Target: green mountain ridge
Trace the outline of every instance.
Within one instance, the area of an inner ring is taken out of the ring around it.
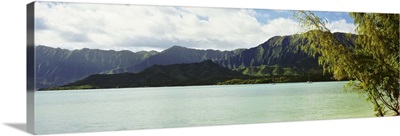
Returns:
[[[148,68],[138,73],[130,73],[108,74],[94,74],[84,79],[59,87],[49,88],[49,90],[77,89],[113,88],[140,87],[148,87],[171,86],[201,85],[210,85],[236,78],[243,79],[250,77],[239,73],[232,71],[217,64],[210,60],[207,60],[202,62],[198,63],[170,64],[172,65],[155,65]]]
[[[318,65],[318,60],[315,58],[310,56],[300,49],[303,44],[309,44],[302,42],[308,40],[302,39],[300,35],[296,34],[297,35],[280,36],[276,36],[271,38],[265,42],[256,47],[251,48],[247,49],[236,55],[224,60],[217,62],[223,66],[234,70],[243,72],[245,74],[256,76],[281,75],[290,74],[285,72],[289,72],[295,75],[299,75],[321,73],[322,75],[322,67]],[[334,33],[335,37],[341,42],[345,45],[354,46],[355,35],[348,36],[344,33]]]
[[[120,51],[92,49],[85,48],[78,50],[72,50],[72,51],[64,49],[47,47],[40,45],[36,47],[36,72],[37,88],[41,88],[58,86],[67,84],[86,77],[90,75],[95,74],[101,73],[105,71],[117,68],[129,67],[139,63],[151,56],[158,53],[154,51],[146,52],[145,51],[134,53],[130,51]]]
[[[175,45],[155,55],[150,57],[144,61],[127,69],[128,70],[123,72],[139,72],[153,65],[166,65],[184,63],[193,63],[200,62],[206,60],[220,61],[223,60],[227,59],[232,56],[236,55],[241,50],[228,51],[210,50],[212,49],[204,50],[194,49],[178,46]]]
[[[252,76],[295,76],[318,75],[323,75],[322,68],[318,64],[317,59],[309,56],[300,49],[304,40],[298,35],[289,35],[287,36],[276,36],[269,39],[265,42],[255,47],[247,49],[238,49],[230,51],[206,50],[193,49],[179,46],[173,46],[161,52],[149,51],[134,52],[128,51],[120,51],[91,49],[69,50],[57,48],[53,48],[44,46],[37,46],[36,51],[36,56],[37,88],[44,88],[60,86],[77,81],[94,74],[104,74],[133,73],[137,73],[155,65],[166,65],[186,63],[198,63],[207,60],[211,60],[223,67],[225,67],[240,73]],[[349,36],[344,33],[334,33],[338,40],[348,46],[354,46],[355,35]]]

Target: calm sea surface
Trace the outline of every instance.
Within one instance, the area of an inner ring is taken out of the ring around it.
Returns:
[[[349,118],[360,117],[373,117],[373,106],[357,94],[347,93],[343,93],[343,85],[347,82],[315,82],[310,84],[304,83],[267,84],[249,85],[203,86],[175,87],[143,88],[136,88],[93,90],[45,91],[40,91],[35,94],[36,105],[35,118],[36,130],[37,134],[76,132],[122,130],[153,128],[176,127],[233,124],[258,123],[270,122],[312,120]]]

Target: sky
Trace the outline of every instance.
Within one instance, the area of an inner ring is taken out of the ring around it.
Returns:
[[[293,12],[285,10],[246,9],[232,8],[210,8],[188,7],[154,6],[110,4],[94,4],[72,3],[50,2],[36,2],[35,13],[35,44],[66,49],[78,49],[85,48],[111,50],[150,51],[150,50],[161,51],[176,45],[190,48],[201,49],[230,50],[241,48],[249,48],[257,46],[274,36],[281,36],[301,33],[307,31],[300,27],[298,22],[293,17]],[[346,12],[314,12],[319,16],[328,20],[327,27],[334,32],[343,32],[354,33],[355,25],[353,25],[353,21]]]

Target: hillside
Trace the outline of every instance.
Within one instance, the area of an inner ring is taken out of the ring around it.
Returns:
[[[37,88],[42,88],[58,86],[67,84],[86,77],[93,74],[97,74],[106,71],[111,70],[116,68],[129,67],[136,64],[141,62],[151,56],[158,53],[154,51],[146,52],[139,52],[135,53],[130,51],[121,51],[90,49],[85,48],[78,50],[69,50],[57,48],[53,48],[44,46],[36,46],[36,72]]]
[[[114,74],[130,72],[131,73],[137,73],[155,65],[166,65],[186,63],[197,63],[206,60],[211,60],[223,67],[225,67],[240,73],[253,76],[311,76],[323,76],[322,68],[318,64],[318,60],[310,56],[300,50],[303,39],[298,35],[289,35],[287,36],[276,36],[269,39],[260,45],[247,49],[238,49],[230,51],[208,50],[193,49],[179,46],[173,46],[160,52],[152,51],[144,51],[138,52],[105,50],[91,49],[69,50],[57,48],[53,48],[44,46],[37,46],[36,51],[36,56],[37,88],[45,88],[58,86],[68,84],[84,78],[90,75],[97,74]],[[347,36],[343,33],[335,33],[336,38],[345,45],[354,46],[355,35]]]
[[[217,62],[225,67],[239,71],[245,74],[256,76],[285,75],[293,75],[316,74],[322,74],[322,67],[319,66],[317,59],[310,56],[300,49],[302,45],[308,43],[302,43],[303,39],[298,35],[290,35],[286,36],[276,36],[271,38],[265,42],[256,47],[244,50],[241,52],[227,59]],[[349,37],[344,33],[334,33],[338,40],[345,45],[354,47],[355,35]]]
[[[146,69],[141,72],[137,73],[104,74],[98,74],[92,75],[86,78],[73,83],[68,84],[63,86],[54,88],[50,88],[50,90],[69,89],[77,89],[100,88],[114,88],[137,87],[146,87],[169,86],[174,86],[197,85],[212,85],[224,81],[236,78],[241,79],[249,78],[249,77],[222,67],[215,63],[210,60],[208,60],[198,63],[179,64],[165,65],[155,65]]]
[[[139,72],[145,69],[154,65],[166,65],[184,63],[193,63],[200,62],[206,60],[220,61],[225,60],[239,53],[241,50],[228,51],[210,50],[212,49],[204,50],[194,49],[178,46],[175,45],[157,54],[152,56],[140,63],[131,67],[127,68],[128,73],[129,72]]]

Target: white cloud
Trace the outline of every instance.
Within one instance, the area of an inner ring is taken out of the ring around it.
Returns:
[[[61,3],[37,2],[36,9],[36,27],[37,31],[35,36],[37,44],[70,49],[89,48],[138,51],[141,50],[162,50],[175,45],[185,46],[190,48],[207,49],[232,50],[238,48],[247,48],[254,47],[271,37],[277,35],[288,35],[301,32],[297,22],[286,18],[281,18],[271,19],[264,23],[258,22],[256,18],[259,14],[253,10],[245,9],[227,9],[205,8],[173,7],[166,7],[123,5],[87,4]],[[344,31],[348,31],[352,27],[342,20],[330,24],[331,30]],[[269,15],[263,15],[265,18]]]
[[[342,20],[338,20],[336,21],[330,22],[327,24],[326,25],[327,28],[331,30],[331,32],[339,32],[354,33],[355,35],[355,30],[356,26],[355,25],[351,23],[347,23],[345,19],[340,19]]]
[[[277,19],[269,20],[266,25],[263,26],[263,30],[267,33],[268,37],[269,37],[277,35],[283,36],[281,35],[289,35],[303,32],[303,29],[300,28],[298,24],[300,23],[293,21],[295,20],[284,18],[275,18]]]

